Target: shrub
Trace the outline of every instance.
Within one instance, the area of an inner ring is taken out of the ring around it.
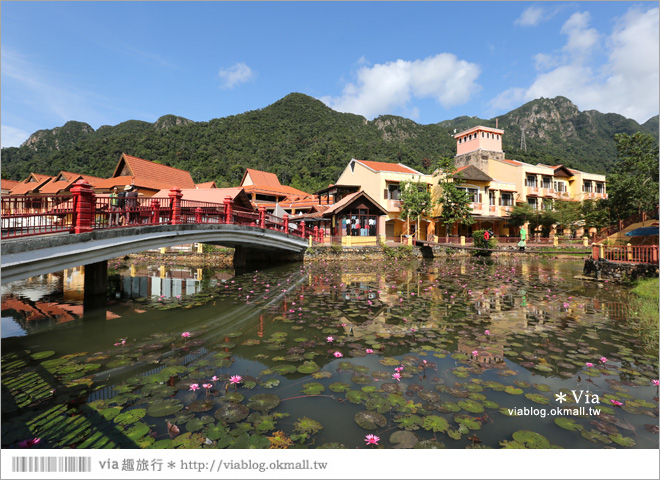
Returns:
[[[485,240],[484,235],[487,230],[477,230],[472,233],[473,238],[475,247],[487,249],[492,249],[496,248],[497,244],[497,240],[492,236],[487,240]],[[473,255],[487,256],[491,255],[492,252],[485,250],[477,250],[473,251]]]

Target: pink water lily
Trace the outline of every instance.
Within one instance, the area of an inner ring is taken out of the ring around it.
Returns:
[[[332,354],[337,358],[343,357],[343,354],[341,352],[337,351],[336,351]]]
[[[207,390],[212,388],[214,384],[206,383],[202,385],[203,387],[203,388],[207,389]]]
[[[401,375],[399,372],[395,372],[397,373],[392,374],[392,378],[397,379],[395,380],[400,381]]]
[[[372,434],[368,434],[365,438],[366,445],[378,445],[378,443],[380,439],[381,438],[377,436]]]
[[[214,376],[210,379],[213,381],[217,381],[220,379],[216,376]]]
[[[188,386],[190,387],[189,390],[194,392],[195,391],[199,389],[199,384],[195,383]]]
[[[478,352],[479,353],[476,349],[475,351],[472,351],[472,355],[474,356],[478,356]]]
[[[230,377],[230,383],[235,384],[235,385],[241,383],[242,379],[242,376],[238,375],[235,375]]]
[[[489,330],[485,330],[485,335],[490,335],[490,331]]]
[[[326,338],[327,342],[331,342],[335,340],[334,339],[332,336],[329,336]]]
[[[612,399],[610,401],[613,405],[619,407],[623,405],[623,403],[619,401]]]
[[[19,448],[30,448],[33,446],[37,445],[41,442],[41,438],[31,438],[33,439],[24,440],[18,443]]]
[[[656,379],[655,379],[653,380],[652,381],[653,385],[658,386],[660,385],[660,381]]]
[[[603,357],[600,358],[600,362],[602,363],[606,363],[607,362],[607,358],[603,356]]]
[[[191,336],[190,332],[183,332],[181,335],[181,337],[186,338]]]
[[[593,363],[587,362],[585,365],[588,367],[593,367],[594,365]]]
[[[364,351],[368,354],[370,354],[374,352],[374,350],[369,348],[368,348]]]

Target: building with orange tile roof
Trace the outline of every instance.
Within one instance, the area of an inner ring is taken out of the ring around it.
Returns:
[[[102,179],[98,177],[62,171],[61,172],[44,185],[38,188],[36,193],[44,195],[53,195],[69,193],[75,182],[81,179],[88,183],[93,185]]]
[[[250,197],[254,207],[257,208],[264,206],[268,212],[272,213],[278,204],[290,214],[312,211],[316,204],[316,200],[313,195],[289,186],[282,185],[276,175],[272,173],[251,169],[246,169],[240,185]]]
[[[195,188],[200,189],[213,189],[217,188],[217,184],[216,186],[215,181],[211,181],[209,182],[205,182],[197,184],[195,184]]]
[[[9,195],[23,195],[34,194],[40,187],[44,185],[48,182],[53,178],[52,176],[33,173],[31,173],[26,179],[16,185],[9,191]]]
[[[196,189],[181,189],[182,196],[182,200],[188,200],[198,202],[205,202],[219,204],[223,204],[225,197],[229,196],[234,201],[234,206],[251,210],[254,209],[249,197],[241,187],[232,187],[230,188]],[[162,189],[150,198],[165,199],[169,200],[170,189]]]
[[[0,194],[4,195],[8,195],[11,189],[16,186],[21,182],[13,180],[4,179],[0,179]]]

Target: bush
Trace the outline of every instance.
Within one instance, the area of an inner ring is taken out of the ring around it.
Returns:
[[[477,230],[472,233],[473,238],[475,247],[487,249],[492,249],[496,248],[497,244],[497,240],[492,236],[487,240],[485,240],[484,235],[487,230]],[[485,250],[475,250],[473,254],[483,256],[490,256],[492,252]]]

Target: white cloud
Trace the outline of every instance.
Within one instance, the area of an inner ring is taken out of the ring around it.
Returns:
[[[224,80],[223,88],[227,88],[231,89],[240,84],[247,82],[255,77],[255,73],[244,63],[238,63],[228,68],[219,71],[219,77]]]
[[[534,57],[537,69],[550,69],[538,74],[530,86],[511,88],[501,93],[490,102],[490,107],[498,111],[518,106],[522,103],[541,97],[566,96],[582,110],[594,109],[604,113],[617,113],[642,123],[652,116],[658,114],[660,74],[660,61],[658,7],[645,9],[636,6],[631,8],[621,17],[616,20],[613,32],[603,40],[604,35],[589,27],[589,14],[577,13],[568,19],[560,31],[568,37],[562,49],[563,54],[554,56],[539,54]],[[608,59],[602,64],[594,64],[594,53],[604,49]]]
[[[18,147],[24,142],[28,139],[31,134],[21,129],[8,125],[2,124],[0,128],[1,148],[12,147]]]
[[[532,5],[525,10],[514,22],[515,25],[528,26],[534,26],[538,25],[541,21],[548,18],[548,14],[545,9],[537,5]]]
[[[357,72],[357,79],[355,83],[348,83],[339,97],[323,97],[319,99],[335,110],[359,114],[371,119],[377,115],[392,113],[396,110],[403,109],[413,112],[420,112],[416,107],[410,105],[413,99],[432,98],[446,108],[465,103],[482,89],[476,82],[481,69],[475,64],[460,60],[453,54],[443,53],[421,60],[408,61],[400,59],[392,62],[370,66],[361,66]]]

